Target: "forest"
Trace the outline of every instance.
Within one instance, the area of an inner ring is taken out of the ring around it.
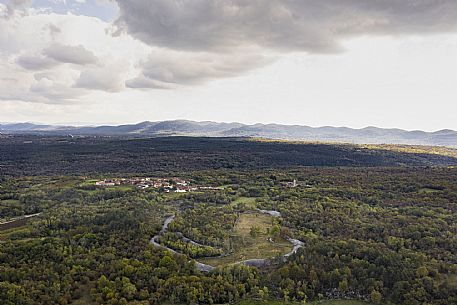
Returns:
[[[406,147],[387,145],[367,146],[361,145],[289,142],[244,138],[209,138],[187,137],[132,138],[71,136],[63,137],[24,135],[0,135],[0,173],[17,176],[32,175],[93,175],[111,173],[132,173],[162,176],[169,174],[181,175],[186,172],[201,171],[213,169],[252,170],[256,169],[336,166],[353,167],[404,166],[424,167],[429,166],[457,166],[457,149],[421,147]]]
[[[278,304],[371,305],[375,304],[444,305],[457,303],[457,161],[452,155],[429,154],[424,150],[409,152],[404,148],[364,148],[350,145],[308,144],[254,141],[245,139],[168,138],[146,139],[86,138],[77,139],[31,136],[9,136],[0,140],[0,304],[7,304]],[[221,188],[168,194],[161,189],[139,189],[133,185],[98,187],[92,181],[120,177],[142,177],[182,177],[194,185],[209,185]],[[211,265],[211,271],[204,271],[199,264]],[[300,247],[294,248],[291,240],[301,241]],[[258,266],[246,262],[253,260],[262,261]]]

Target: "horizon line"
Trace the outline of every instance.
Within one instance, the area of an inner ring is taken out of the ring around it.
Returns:
[[[197,123],[205,123],[228,124],[238,124],[246,126],[264,125],[262,126],[274,125],[296,127],[307,127],[316,129],[321,128],[346,128],[354,130],[362,130],[372,128],[387,130],[397,130],[409,132],[416,132],[435,133],[445,131],[457,132],[457,130],[449,128],[445,128],[437,130],[410,129],[406,129],[397,127],[382,127],[371,125],[363,127],[354,127],[342,126],[326,125],[314,126],[302,124],[293,124],[277,123],[273,122],[267,123],[258,122],[254,123],[243,123],[235,121],[230,122],[222,121],[201,120],[181,119],[169,119],[153,121],[147,120],[137,122],[129,123],[81,123],[79,126],[79,122],[59,123],[45,123],[30,121],[2,122],[0,122],[0,125],[29,124],[62,127],[67,127],[82,128],[86,127],[90,128],[106,126],[109,127],[114,127],[126,125],[136,125],[149,122],[150,123],[173,122],[183,121]]]

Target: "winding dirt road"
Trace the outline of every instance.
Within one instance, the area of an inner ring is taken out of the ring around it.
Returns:
[[[173,253],[182,254],[175,250],[168,247],[160,244],[157,242],[160,235],[164,234],[168,229],[169,224],[174,220],[175,216],[170,216],[165,220],[161,230],[158,234],[151,238],[150,243],[159,248],[165,249]],[[267,259],[250,259],[248,260],[241,261],[235,264],[243,264],[249,266],[261,267],[269,264],[271,260]],[[282,258],[287,258],[292,255],[296,253],[300,248],[304,247],[304,243],[296,239],[288,238],[287,239],[293,246],[293,250],[283,255]],[[215,267],[210,265],[199,262],[196,259],[195,262],[197,269],[203,272],[207,272],[211,271],[215,269]],[[191,239],[186,237],[180,232],[175,232],[183,241],[188,242],[194,245],[201,246],[205,246]],[[281,217],[281,213],[279,211],[269,210],[257,210],[262,213],[268,214],[274,217]]]

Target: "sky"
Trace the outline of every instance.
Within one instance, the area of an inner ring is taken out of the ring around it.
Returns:
[[[358,128],[369,126],[432,131],[457,128],[457,0],[145,0],[0,0],[0,122],[31,122],[76,125],[118,124],[179,119],[226,122],[295,124],[313,126],[344,126]]]

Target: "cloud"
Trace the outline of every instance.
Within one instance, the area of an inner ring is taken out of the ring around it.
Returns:
[[[159,81],[149,78],[144,75],[140,75],[132,79],[126,80],[125,85],[127,88],[136,89],[171,89],[175,87],[174,85]]]
[[[117,0],[120,10],[120,15],[116,23],[120,31],[126,31],[135,37],[150,45],[166,47],[177,50],[204,51],[212,50],[229,52],[232,48],[255,45],[261,47],[281,51],[303,51],[313,53],[328,53],[341,51],[340,43],[342,39],[359,35],[392,35],[455,32],[457,28],[457,1],[453,0],[324,0],[154,0],[147,1],[130,0]]]
[[[10,8],[21,8],[26,7],[32,4],[32,0],[9,0],[7,4]]]
[[[94,54],[94,53],[88,50],[82,45],[75,46],[65,45],[54,43],[43,51],[43,54],[52,59],[59,62],[66,63],[81,65],[95,64],[98,62],[98,58]]]
[[[55,25],[51,23],[48,26],[49,32],[53,40],[54,39],[55,39],[58,34],[62,32],[61,31],[60,28]]]
[[[0,101],[20,101],[37,103],[56,104],[82,103],[95,95],[99,96],[105,92],[117,92],[125,88],[125,80],[137,74],[138,70],[133,68],[137,61],[146,58],[150,51],[149,47],[127,35],[120,37],[114,37],[106,32],[110,24],[97,18],[69,14],[63,15],[30,9],[27,14],[16,14],[8,18],[0,18],[0,75],[9,76],[0,78]]]
[[[94,90],[98,90],[110,92],[118,92],[124,89],[123,76],[122,70],[122,65],[117,65],[115,64],[109,67],[102,67],[90,68],[82,71],[79,78],[77,80],[74,85],[75,88],[81,88]]]
[[[23,74],[23,77],[19,77],[19,79],[13,79],[9,81],[0,81],[0,100],[12,101],[16,100],[36,103],[55,104],[68,104],[77,103],[81,97],[85,94],[84,90],[76,88],[71,88],[68,84],[66,80],[60,80],[46,77],[45,75],[37,75],[33,82],[29,77]]]
[[[46,103],[67,103],[90,95],[94,92],[119,92],[127,89],[158,89],[200,85],[216,79],[238,76],[265,65],[272,61],[274,56],[261,49],[246,46],[235,49],[230,53],[219,54],[212,52],[180,51],[150,46],[128,35],[114,36],[110,34],[111,24],[96,18],[82,16],[53,14],[46,11],[36,11],[32,9],[27,14],[14,16],[8,19],[0,20],[0,58],[4,63],[2,74],[11,75],[13,79],[22,80],[13,86],[4,80],[0,80],[4,85],[0,99],[19,99],[24,101]],[[50,90],[47,95],[44,89]]]
[[[14,0],[0,6],[0,27],[0,73],[9,77],[0,79],[1,99],[19,99],[27,101],[46,103],[67,103],[89,96],[94,92],[119,92],[127,89],[167,89],[201,85],[214,80],[240,76],[267,65],[286,53],[303,52],[318,54],[338,53],[342,51],[345,40],[359,36],[424,34],[452,32],[457,31],[457,0],[447,0],[238,0],[116,0],[119,10],[119,18],[112,24],[95,17],[71,14],[56,14],[47,9],[37,7],[38,0],[29,8],[31,1]]]
[[[196,85],[204,83],[214,79],[232,77],[237,76],[243,73],[264,65],[272,61],[272,57],[258,54],[250,50],[239,51],[233,54],[218,54],[202,52],[195,53],[183,52],[175,52],[168,50],[159,50],[150,54],[149,58],[140,64],[142,70],[140,75],[133,79],[127,81],[126,86],[130,88],[174,88],[183,85]]]
[[[77,89],[69,87],[68,84],[51,79],[50,78],[42,77],[35,83],[30,87],[30,94],[34,94],[40,98],[46,101],[50,101],[55,103],[70,102],[74,102],[78,98],[84,94],[84,91]]]
[[[3,16],[9,18],[13,16],[16,12],[18,10],[20,10],[26,8],[32,4],[32,0],[8,0],[6,6],[6,14]]]
[[[18,57],[17,62],[20,66],[26,69],[31,70],[40,70],[52,68],[58,65],[59,63],[54,60],[47,57],[41,55],[39,56],[31,56],[23,55]]]
[[[8,75],[8,79],[0,79],[0,100],[17,100],[37,103],[62,104],[75,103],[90,92],[89,91],[72,87],[79,74],[79,69],[86,67],[85,65],[65,64],[67,62],[85,64],[93,61],[93,54],[86,50],[78,47],[69,51],[65,56],[59,56],[59,49],[65,51],[65,46],[78,45],[77,41],[73,41],[66,36],[82,25],[92,20],[83,17],[71,16],[65,16],[35,11],[31,9],[19,14],[15,14],[7,18],[0,19],[0,75]],[[58,36],[59,31],[66,35]]]

